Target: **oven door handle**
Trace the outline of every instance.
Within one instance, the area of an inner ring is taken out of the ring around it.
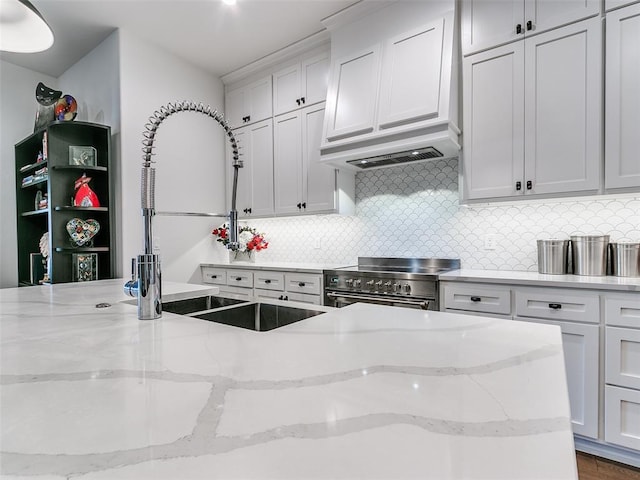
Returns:
[[[342,294],[331,292],[326,292],[326,295],[331,298],[342,298],[358,300],[362,300],[374,303],[392,303],[412,305],[421,307],[423,309],[427,310],[429,306],[429,300],[420,300],[420,301],[400,299],[390,298],[380,298],[361,295],[347,294]]]

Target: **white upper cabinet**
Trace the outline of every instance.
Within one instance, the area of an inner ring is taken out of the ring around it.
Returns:
[[[606,18],[606,73],[605,114],[605,188],[640,187],[640,158],[638,154],[640,148],[640,3],[607,13]]]
[[[363,50],[336,60],[333,64],[329,90],[326,107],[326,139],[331,140],[371,132],[374,128],[376,104],[380,66],[380,45],[377,44]]]
[[[604,0],[605,11],[606,10],[607,11],[618,8],[628,5],[640,2],[640,0]]]
[[[474,55],[466,57],[464,61],[464,197],[469,200],[536,194],[597,191],[600,182],[602,85],[601,81],[602,31],[600,18],[593,18]]]
[[[234,87],[226,92],[225,99],[225,117],[231,128],[237,128],[249,124],[264,120],[272,116],[273,109],[272,90],[272,76],[268,75],[247,85],[239,87]]]
[[[600,12],[600,0],[512,0],[508,1],[500,0],[463,0],[461,18],[462,40],[462,50],[464,55],[470,54],[540,33],[596,15]]]
[[[234,134],[238,143],[244,167],[238,170],[238,182],[237,205],[238,214],[241,218],[273,215],[274,211],[273,194],[274,194],[273,177],[273,135],[272,118],[237,130]],[[230,169],[229,183],[231,187],[233,170]]]
[[[304,57],[300,60],[277,71],[273,75],[273,92],[274,112],[275,116],[325,101],[327,90],[329,71],[329,52],[325,51],[311,56]]]
[[[387,41],[384,48],[384,66],[382,72],[379,105],[378,124],[381,129],[412,121],[434,118],[444,115],[440,84],[443,67],[442,63],[444,19],[440,19],[423,27],[402,34]]]
[[[275,214],[299,214],[335,211],[338,207],[337,200],[336,170],[319,162],[319,146],[322,135],[324,112],[324,104],[320,104],[276,117],[274,125],[275,179]]]

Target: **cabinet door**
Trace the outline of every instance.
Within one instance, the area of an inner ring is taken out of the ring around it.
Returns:
[[[372,47],[338,60],[334,63],[327,100],[327,119],[325,136],[327,140],[334,140],[347,137],[355,136],[373,131],[375,120],[375,113],[380,67],[380,46],[376,45]]]
[[[565,361],[565,366],[569,395],[573,433],[592,438],[598,438],[599,358],[599,326],[564,322],[555,322],[536,319],[527,319],[520,317],[515,317],[516,320],[551,324],[560,326],[562,333],[563,350]]]
[[[524,36],[516,32],[516,28],[519,23],[522,32],[524,33],[524,0],[509,1],[499,0],[463,0],[461,14],[462,46],[462,53],[466,55],[516,40]]]
[[[275,117],[274,132],[274,158],[275,212],[281,214],[296,213],[301,210],[296,206],[302,203],[303,196],[302,189],[302,144],[301,129],[302,115],[299,111]]]
[[[607,11],[631,4],[638,3],[640,0],[605,0],[604,2],[605,10]]]
[[[590,17],[600,13],[600,0],[525,0],[525,35],[538,33]]]
[[[278,115],[292,111],[300,108],[300,98],[302,97],[300,89],[301,85],[301,67],[299,63],[296,63],[273,73],[273,101],[274,115]]]
[[[606,385],[605,390],[605,442],[612,443],[636,450],[640,450],[640,391]]]
[[[250,184],[251,192],[251,210],[250,214],[253,216],[264,216],[273,215],[274,211],[273,146],[273,135],[272,120],[268,120],[248,127],[248,136],[249,150],[251,157],[251,166],[250,170],[251,178]]]
[[[305,206],[305,211],[309,213],[334,210],[336,206],[336,170],[331,167],[320,162],[320,145],[321,141],[324,115],[324,104],[305,108],[301,113],[302,139],[302,196]]]
[[[640,330],[634,329],[611,327],[606,327],[605,331],[606,339],[605,343],[606,347],[605,376],[607,384],[612,384],[623,387],[635,388],[640,390]]]
[[[443,41],[444,19],[440,19],[421,28],[406,32],[389,40],[385,44],[381,80],[378,125],[381,129],[420,120],[435,118],[442,115],[443,101],[440,96],[441,90],[444,86],[441,80],[443,64]]]
[[[272,116],[273,112],[272,104],[273,100],[272,95],[272,79],[270,75],[247,86],[247,94],[249,122],[255,122],[263,120]]]
[[[329,64],[330,56],[328,51],[324,53],[302,60],[301,71],[301,91],[302,97],[301,102],[302,106],[308,106],[325,101],[327,96],[328,81],[329,73]]]
[[[524,49],[523,42],[516,42],[465,58],[463,62],[464,73],[464,140],[463,159],[465,194],[467,199],[476,199],[518,195],[523,192],[524,132]],[[518,190],[517,181],[521,182]]]
[[[595,18],[580,23],[531,37],[525,41],[525,170],[526,192],[536,194],[596,190],[599,186],[601,147],[602,64],[601,52],[602,30],[600,18]]]
[[[605,144],[605,188],[634,187],[640,186],[640,161],[638,155],[640,146],[640,71],[640,4],[632,6],[608,13],[606,17],[606,71]]]
[[[240,127],[245,123],[244,118],[248,113],[245,105],[246,103],[245,98],[246,92],[244,88],[237,88],[226,93],[225,98],[225,119],[231,128],[236,128]]]

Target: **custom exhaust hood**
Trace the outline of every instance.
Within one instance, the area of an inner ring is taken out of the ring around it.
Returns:
[[[330,74],[321,147],[321,162],[341,168],[357,171],[458,156],[460,149],[457,121],[457,63],[454,59],[455,5],[453,0],[429,2],[361,2],[323,21],[331,33],[332,45]]]

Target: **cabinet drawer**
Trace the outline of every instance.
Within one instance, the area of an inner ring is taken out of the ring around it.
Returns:
[[[212,284],[221,285],[226,285],[226,277],[227,273],[226,270],[217,268],[209,267],[202,267],[202,274],[203,282]]]
[[[267,300],[284,300],[284,296],[287,295],[282,291],[271,290],[265,289],[260,289],[256,288],[254,291],[254,297],[256,301]]]
[[[605,442],[616,444],[636,450],[640,450],[640,391],[610,386],[605,386]]]
[[[606,362],[605,366],[606,376],[606,383],[615,385],[640,389],[640,330],[612,327],[605,327],[606,343]]]
[[[254,271],[254,284],[255,288],[284,291],[284,275],[278,272],[264,271]]]
[[[286,273],[285,278],[286,292],[292,292],[312,294],[319,295],[321,292],[321,287],[322,277],[319,275]]]
[[[321,305],[321,297],[318,295],[305,294],[297,293],[287,293],[286,295],[288,300],[297,302],[315,305]]]
[[[511,312],[511,292],[509,288],[504,288],[491,286],[468,284],[449,284],[445,283],[443,286],[443,295],[444,303],[443,308],[447,309],[462,310],[474,312],[509,315]]]
[[[524,289],[515,291],[515,312],[517,316],[542,318],[554,320],[562,320],[592,323],[599,323],[600,316],[599,307],[599,296],[595,293],[587,293],[565,292],[561,289],[549,290],[543,289],[529,290]]]
[[[605,323],[608,325],[614,325],[635,328],[640,328],[640,294],[635,294],[620,296],[605,296]]]
[[[250,301],[253,300],[253,294],[254,290],[251,288],[245,288],[241,287],[229,286],[225,285],[220,287],[219,291],[219,295],[223,297],[234,298],[234,299]]]
[[[227,270],[226,281],[226,285],[250,288],[254,287],[253,286],[253,272],[249,271],[241,270]]]

